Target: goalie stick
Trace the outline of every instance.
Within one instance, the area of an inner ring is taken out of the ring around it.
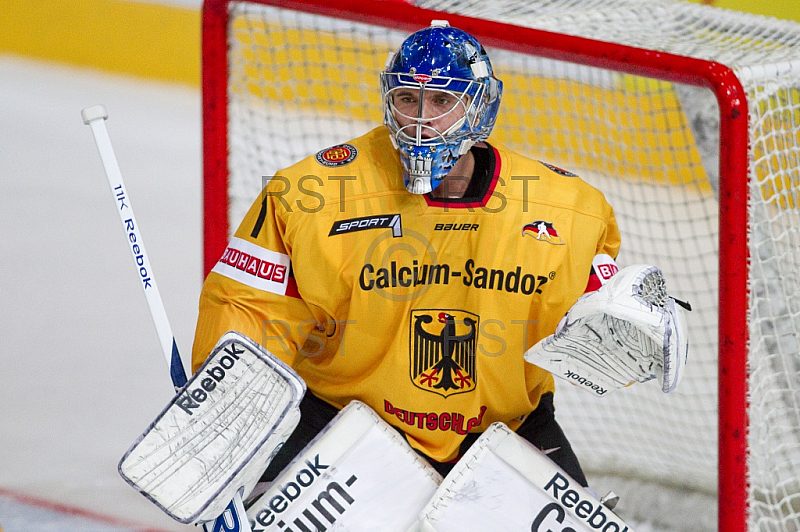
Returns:
[[[169,365],[171,378],[175,388],[179,389],[188,381],[159,291],[157,287],[129,197],[125,188],[120,169],[104,122],[108,117],[105,107],[101,105],[84,108],[81,112],[84,123],[90,126],[96,143],[111,191],[114,196],[118,214],[129,243],[133,258],[159,339],[163,353]],[[251,532],[251,528],[245,512],[240,493],[237,493],[223,512],[213,523],[202,525],[207,532]]]

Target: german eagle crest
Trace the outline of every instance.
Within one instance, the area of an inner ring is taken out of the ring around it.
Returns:
[[[477,384],[476,357],[479,316],[464,311],[452,310],[422,310],[412,311],[410,343],[410,377],[416,387],[445,397],[474,390]]]

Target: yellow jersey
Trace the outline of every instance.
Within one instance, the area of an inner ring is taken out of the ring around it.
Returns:
[[[389,423],[404,432],[412,446],[438,462],[453,460],[466,433],[482,431],[499,420],[514,430],[537,405],[542,394],[555,390],[550,373],[524,361],[524,351],[549,334],[586,288],[595,254],[617,255],[621,240],[613,211],[600,192],[569,172],[519,155],[490,140],[487,149],[493,150],[494,165],[486,195],[473,202],[452,202],[409,193],[404,188],[401,163],[384,126],[311,156],[275,175],[252,206],[203,286],[193,354],[193,371],[201,365],[223,333],[235,329],[259,342],[303,377],[310,392],[340,409],[354,399],[366,403]]]

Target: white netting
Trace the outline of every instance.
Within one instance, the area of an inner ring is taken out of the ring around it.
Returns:
[[[670,292],[692,303],[690,363],[680,388],[671,395],[660,394],[657,386],[636,386],[600,401],[562,385],[557,394],[558,415],[595,487],[624,494],[619,507],[622,516],[648,522],[636,530],[716,530],[719,229],[719,112],[714,94],[709,90],[489,48],[498,78],[504,79],[505,91],[494,137],[514,149],[571,170],[601,189],[614,207],[624,236],[619,265],[650,262],[664,270]],[[716,61],[732,67],[746,90],[750,115],[750,198],[748,230],[750,239],[749,360],[749,438],[750,530],[800,532],[800,192],[800,25],[666,0],[576,0],[422,1],[423,7]],[[245,3],[231,3],[229,34],[229,220],[234,229],[268,176],[298,159],[369,130],[382,120],[378,79],[387,55],[407,36],[405,32]]]

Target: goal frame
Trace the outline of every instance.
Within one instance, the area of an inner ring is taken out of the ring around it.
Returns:
[[[747,227],[748,185],[748,107],[745,90],[733,70],[723,64],[662,52],[561,34],[415,7],[400,0],[385,0],[375,10],[375,0],[355,0],[333,3],[317,0],[248,0],[256,3],[413,32],[429,25],[431,20],[447,18],[452,26],[461,28],[477,37],[485,46],[710,89],[715,95],[720,111],[719,260],[719,275],[718,376],[718,530],[741,532],[747,531],[748,493],[747,464],[748,405],[747,401],[748,289],[749,252]],[[202,48],[204,276],[210,271],[224,250],[229,237],[228,202],[228,95],[227,91],[228,67],[227,47],[228,6],[233,0],[205,0],[202,17]]]

